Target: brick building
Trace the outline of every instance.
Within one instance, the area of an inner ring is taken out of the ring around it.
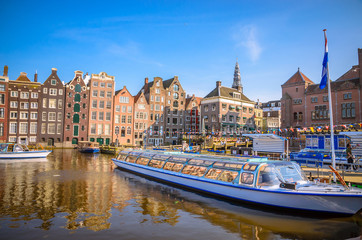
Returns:
[[[281,101],[279,100],[272,100],[274,101],[269,101],[265,103],[262,104],[263,114],[263,115],[265,122],[265,130],[272,130],[279,129],[281,126]]]
[[[91,141],[97,141],[100,145],[104,144],[109,145],[112,141],[113,129],[112,125],[113,105],[114,92],[115,84],[115,80],[114,76],[109,76],[104,71],[99,74],[92,74],[88,85],[90,93],[89,100],[90,104],[89,113],[89,118],[88,127],[89,125],[88,140]]]
[[[8,93],[8,84],[9,80],[8,73],[8,66],[4,66],[4,71],[2,76],[0,76],[0,143],[7,142],[8,124]]]
[[[138,146],[148,145],[147,144],[147,131],[149,124],[149,116],[150,106],[145,96],[143,91],[140,91],[134,98],[134,114],[133,118],[134,124],[134,144]]]
[[[319,89],[319,84],[315,84],[298,70],[298,72],[292,76],[289,80],[282,85],[282,97],[281,101],[282,123],[282,128],[295,127],[308,127],[329,125],[329,114],[328,91],[327,87],[323,89]],[[331,81],[331,93],[334,121],[334,125],[354,124],[362,122],[362,95],[361,91],[362,81],[362,49],[358,49],[358,65],[354,66],[335,81]]]
[[[44,145],[54,146],[58,146],[62,145],[63,141],[64,121],[64,111],[65,91],[65,87],[59,78],[57,74],[57,69],[52,67],[52,71],[50,75],[45,81],[40,88],[39,101],[39,106],[38,127],[38,142]]]
[[[207,132],[221,133],[223,135],[239,135],[244,130],[255,130],[254,112],[255,102],[246,97],[243,93],[243,88],[241,82],[239,67],[238,63],[236,63],[234,74],[233,88],[221,86],[221,81],[216,81],[216,86],[206,97],[201,100],[201,115],[204,119]]]
[[[143,129],[143,124],[138,123],[138,122],[133,125],[134,102],[134,98],[127,89],[125,85],[123,89],[116,91],[114,97],[113,104],[114,102],[113,126],[113,140],[116,144],[127,145],[134,145],[134,130]],[[139,115],[139,112],[136,113]]]
[[[194,95],[191,96],[187,96],[186,100],[184,125],[185,127],[185,132],[198,133],[202,131],[201,127],[202,122],[201,115],[201,108],[200,110],[201,102],[202,98],[198,97],[194,97],[196,96]]]
[[[79,71],[75,71],[75,76],[70,82],[66,84],[65,89],[65,108],[64,131],[64,142],[66,146],[73,146],[79,143],[77,141],[86,141],[88,136],[89,98],[89,89],[84,81],[82,76],[83,72],[78,70]]]
[[[30,144],[36,144],[39,140],[37,136],[38,131],[39,105],[39,96],[41,93],[41,83],[37,82],[37,74],[35,74],[34,81],[29,80],[26,73],[21,72],[19,77],[15,80],[9,80],[9,102],[8,100],[9,117],[8,142],[15,142],[29,145]]]

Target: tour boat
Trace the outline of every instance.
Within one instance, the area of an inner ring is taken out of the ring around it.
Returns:
[[[179,153],[137,150],[139,151],[121,151],[116,158],[111,160],[120,168],[140,174],[171,184],[238,202],[243,202],[305,212],[316,212],[324,214],[353,215],[360,211],[362,207],[362,189],[334,184],[328,184],[308,181],[298,164],[290,161],[272,161],[265,158],[242,158],[222,157],[206,155],[195,155]]]
[[[78,144],[78,151],[82,153],[96,153],[100,152],[99,143],[97,142],[83,141],[79,141]]]
[[[38,150],[30,151],[26,145],[24,145],[13,143],[0,143],[0,159],[3,160],[18,160],[31,159],[42,158],[46,158],[49,153],[51,153],[51,151],[47,150]]]

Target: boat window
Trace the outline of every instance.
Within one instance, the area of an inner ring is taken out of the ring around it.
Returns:
[[[212,166],[220,168],[225,168],[229,169],[238,170],[243,169],[241,168],[245,165],[243,164],[229,163],[217,162]]]
[[[139,157],[136,162],[138,164],[143,165],[147,165],[150,159],[146,157]]]
[[[282,165],[277,167],[277,170],[280,174],[284,182],[293,183],[300,181],[306,181],[306,177],[302,174],[301,173],[297,166],[289,165]]]
[[[127,155],[128,154],[120,154],[117,156],[117,160],[125,161],[124,160],[126,159]]]
[[[183,165],[184,164],[179,163],[169,162],[167,162],[164,167],[165,170],[169,170],[171,171],[178,172],[182,169]]]
[[[187,163],[189,164],[203,166],[208,166],[212,165],[213,162],[212,161],[197,159],[192,159]]]
[[[264,166],[261,166],[258,177],[258,180],[257,184],[261,186],[269,186],[278,185],[281,183],[276,174],[274,171],[274,169],[267,165],[262,165]]]
[[[153,159],[166,160],[169,158],[170,158],[170,156],[164,155],[155,155],[153,158]]]
[[[7,150],[7,146],[9,145],[5,144],[0,144],[0,149],[1,151],[6,152]]]
[[[222,172],[219,176],[217,180],[223,181],[226,182],[231,182],[237,177],[238,173],[239,172],[226,170]]]
[[[241,176],[241,183],[246,184],[253,184],[254,179],[254,175],[253,173],[243,172]]]
[[[178,156],[174,156],[170,159],[172,159],[172,161],[177,162],[185,162],[191,158],[182,157]]]
[[[246,164],[243,169],[245,170],[243,171],[254,171],[258,165],[254,164]]]
[[[223,170],[219,169],[212,168],[212,170],[211,168],[205,176],[206,178],[213,179],[217,179],[217,178],[222,171]]]
[[[135,156],[129,155],[126,159],[125,161],[132,163],[136,163],[135,162],[137,158],[137,156]]]
[[[183,168],[182,173],[195,176],[199,176],[199,177],[203,176],[207,169],[206,167],[194,166],[192,165],[188,165]]]
[[[21,146],[17,145],[16,144],[13,151],[15,152],[19,152],[23,151],[23,148]]]
[[[160,160],[152,159],[149,164],[149,166],[156,168],[162,168],[163,164],[164,166],[165,161]]]

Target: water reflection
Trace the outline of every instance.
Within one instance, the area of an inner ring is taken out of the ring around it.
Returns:
[[[73,150],[56,150],[48,156],[47,161],[21,162],[12,163],[0,161],[0,239],[48,238],[55,239],[72,238],[76,239],[105,238],[116,237],[122,239],[155,239],[268,239],[282,238],[303,239],[342,239],[359,236],[361,229],[354,218],[336,219],[317,219],[296,217],[255,210],[206,197],[156,182],[115,168],[108,155],[81,154]]]
[[[185,211],[208,221],[213,225],[220,226],[228,231],[239,234],[242,239],[270,239],[275,237],[275,235],[279,235],[283,238],[300,239],[343,239],[360,236],[361,232],[361,220],[355,217],[328,219],[309,218],[280,214],[248,208],[207,197],[194,193],[165,185],[151,180],[147,180],[142,177],[126,172],[117,169],[116,171],[120,179],[128,179],[129,183],[133,189],[137,189],[137,202],[142,209],[142,214],[151,216],[155,223],[162,221],[173,225],[178,222],[179,215],[179,211]]]

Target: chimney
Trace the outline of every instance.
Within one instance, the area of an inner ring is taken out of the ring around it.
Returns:
[[[221,87],[221,81],[217,81],[216,83],[216,87]]]
[[[37,82],[38,80],[38,75],[36,70],[36,73],[34,75],[34,82]]]
[[[144,82],[146,86],[147,83],[148,85],[148,77],[146,77]]]
[[[57,72],[57,68],[52,68],[51,71],[52,69],[52,74],[58,73]]]
[[[4,74],[3,72],[4,75],[2,76],[8,76],[8,67],[6,64],[4,67]]]
[[[26,78],[27,74],[26,72],[22,72],[21,71],[20,76],[25,76]]]

